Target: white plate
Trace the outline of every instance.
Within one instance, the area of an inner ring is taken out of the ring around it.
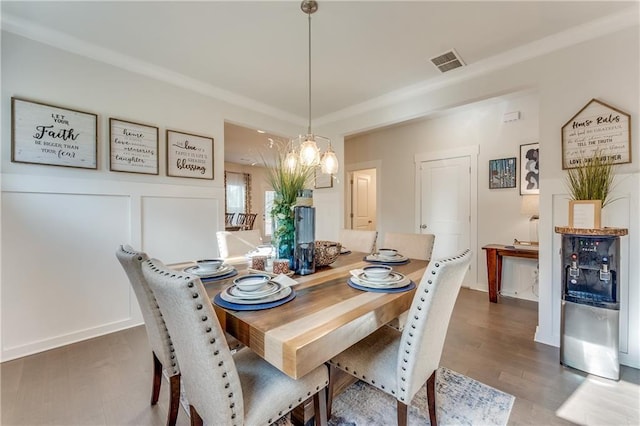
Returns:
[[[411,280],[405,277],[401,280],[393,283],[376,283],[368,281],[364,281],[358,278],[352,276],[351,278],[352,282],[363,287],[372,288],[387,288],[385,289],[405,287],[410,284]]]
[[[391,271],[388,276],[382,279],[368,277],[365,272],[358,274],[357,279],[360,281],[380,285],[385,285],[385,286],[397,283],[405,278],[405,276],[399,272]]]
[[[264,297],[254,299],[250,299],[235,297],[228,292],[228,288],[224,290],[220,293],[220,297],[224,300],[231,303],[240,304],[259,304],[272,302],[280,300],[287,297],[291,294],[292,290],[290,287],[282,287],[280,291]]]
[[[237,298],[245,299],[249,300],[262,298],[278,292],[278,291],[282,290],[282,285],[278,283],[273,281],[269,281],[265,286],[265,288],[255,291],[250,292],[241,290],[235,285],[226,288],[225,292],[231,296]]]
[[[202,271],[198,266],[194,266],[188,267],[183,269],[184,272],[196,275],[201,278],[211,278],[220,276],[225,275],[232,272],[235,268],[231,265],[223,264],[222,267],[215,271],[209,272]]]

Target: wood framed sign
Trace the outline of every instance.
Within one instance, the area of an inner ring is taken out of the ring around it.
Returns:
[[[562,127],[562,169],[569,169],[579,167],[587,159],[591,158],[597,153],[616,164],[631,163],[630,115],[598,100],[592,99]]]
[[[12,140],[11,161],[16,162],[93,169],[97,169],[97,114],[65,108],[24,99],[12,97]]]
[[[158,127],[150,126],[118,119],[114,118],[109,118],[110,150],[110,170],[115,171],[159,175],[158,139],[159,131]]]
[[[167,176],[184,177],[204,179],[213,179],[213,138],[170,130],[166,130],[167,148]]]

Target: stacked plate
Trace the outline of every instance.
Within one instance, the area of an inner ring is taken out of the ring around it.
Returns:
[[[214,271],[208,270],[203,270],[197,266],[193,266],[183,269],[184,272],[196,275],[202,279],[207,279],[214,280],[212,279],[221,280],[233,276],[237,274],[236,268],[230,265],[223,264],[220,268]]]
[[[402,274],[392,270],[387,277],[381,278],[368,277],[365,272],[360,272],[350,278],[353,283],[362,287],[373,288],[379,288],[392,289],[404,287],[410,285],[411,281]]]
[[[256,290],[248,291],[241,290],[236,283],[237,280],[244,278],[242,277],[234,280],[234,284],[224,289],[220,294],[221,299],[230,303],[246,305],[255,304],[262,304],[274,302],[284,299],[290,296],[292,292],[291,287],[286,286],[274,281],[267,281],[265,285]]]
[[[365,257],[365,260],[370,262],[387,263],[391,264],[398,263],[398,264],[407,262],[409,259],[405,256],[399,253],[390,256],[384,255],[378,253],[374,253]]]

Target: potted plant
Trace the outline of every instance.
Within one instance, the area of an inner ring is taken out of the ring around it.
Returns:
[[[567,174],[566,183],[571,198],[569,218],[569,227],[582,228],[600,228],[600,210],[613,201],[610,196],[615,174],[613,161],[607,156],[596,150],[591,157],[583,159],[579,166],[568,170]]]

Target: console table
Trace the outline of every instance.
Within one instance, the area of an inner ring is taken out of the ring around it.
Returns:
[[[486,252],[488,279],[489,294],[490,302],[497,303],[498,299],[498,295],[501,289],[502,269],[502,259],[504,256],[525,258],[538,260],[538,246],[507,245],[495,244],[490,244],[483,247]]]

